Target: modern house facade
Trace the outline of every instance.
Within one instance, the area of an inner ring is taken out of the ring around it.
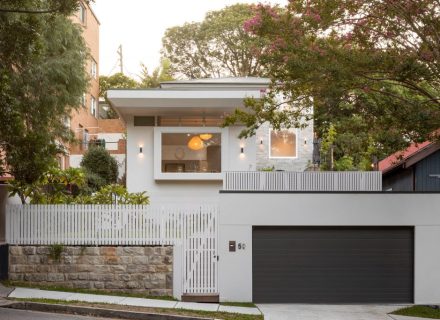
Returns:
[[[244,126],[221,127],[225,117],[237,108],[243,108],[245,97],[261,98],[269,87],[269,80],[260,78],[225,78],[223,79],[207,79],[187,81],[175,81],[162,83],[160,88],[147,90],[108,90],[108,100],[126,122],[127,130],[127,186],[129,191],[147,191],[152,199],[166,199],[173,201],[186,199],[217,200],[219,191],[223,186],[224,172],[231,171],[255,171],[268,168],[275,170],[304,171],[312,161],[313,126],[311,122],[306,129],[292,129],[275,132],[267,125],[261,127],[253,138],[243,139],[237,138]]]
[[[440,302],[440,277],[437,271],[440,267],[440,253],[435,248],[440,239],[440,220],[433,207],[440,205],[440,196],[435,193],[426,194],[420,193],[407,194],[382,192],[381,172],[304,172],[312,158],[310,143],[313,138],[312,129],[294,131],[278,137],[268,128],[261,128],[254,138],[243,140],[236,138],[243,127],[220,128],[223,118],[237,108],[242,107],[244,97],[260,98],[269,85],[266,79],[209,79],[164,83],[159,90],[113,90],[108,93],[109,101],[127,122],[127,185],[130,191],[148,190],[153,202],[182,203],[217,202],[219,210],[217,250],[206,252],[204,242],[191,254],[202,252],[199,258],[209,256],[210,266],[214,265],[218,275],[218,286],[213,286],[221,301],[246,301],[278,303],[410,303],[436,304]],[[182,275],[182,268],[176,265],[174,278],[191,277],[192,273]],[[174,295],[179,298],[186,292],[175,283]],[[183,254],[175,247],[175,262]],[[258,171],[273,166],[277,171]],[[288,141],[294,135],[295,147]]]

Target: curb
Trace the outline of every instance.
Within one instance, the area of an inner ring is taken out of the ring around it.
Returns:
[[[44,312],[60,313],[80,315],[107,318],[113,318],[133,320],[213,320],[213,318],[205,318],[189,316],[171,315],[152,313],[147,313],[139,312],[108,309],[87,307],[56,304],[51,304],[32,302],[12,302],[9,304],[1,306],[0,308],[6,308],[37,311]]]

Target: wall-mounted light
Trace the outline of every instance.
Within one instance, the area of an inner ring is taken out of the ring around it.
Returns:
[[[143,156],[143,145],[139,145],[139,152],[138,156],[142,158]]]
[[[241,147],[240,149],[240,153],[243,154],[244,154],[244,147]]]
[[[307,145],[307,138],[304,138],[304,145]]]
[[[260,145],[263,145],[263,140],[264,139],[260,138]]]

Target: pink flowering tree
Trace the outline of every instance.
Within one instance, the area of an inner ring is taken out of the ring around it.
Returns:
[[[315,131],[323,138],[332,124],[338,133],[335,143],[336,157],[352,156],[358,168],[365,168],[366,159],[374,155],[380,157],[404,147],[411,141],[422,141],[431,137],[432,132],[440,127],[440,2],[436,0],[290,0],[285,8],[257,5],[254,17],[245,22],[244,29],[251,34],[268,42],[268,48],[258,57],[273,81],[272,92],[280,93],[293,108],[281,108],[273,99],[274,93],[267,95],[263,101],[248,101],[248,112],[238,111],[227,120],[227,125],[237,122],[244,122],[248,128],[242,132],[243,137],[252,135],[261,124],[269,120],[275,128],[304,126],[304,113],[313,107],[313,116],[309,112],[309,117],[315,120]]]

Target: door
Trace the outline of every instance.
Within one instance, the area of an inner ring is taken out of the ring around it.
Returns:
[[[260,303],[413,303],[413,283],[414,239],[412,227],[253,227],[253,301]]]

